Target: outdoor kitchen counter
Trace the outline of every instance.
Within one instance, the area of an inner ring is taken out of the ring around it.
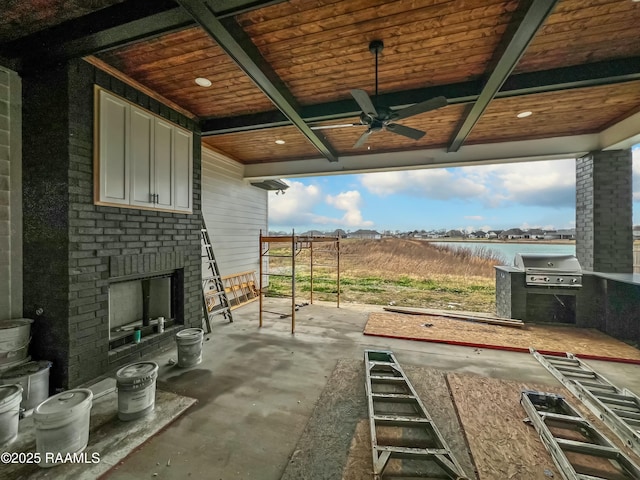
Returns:
[[[615,273],[595,272],[583,271],[584,274],[608,280],[636,285],[640,285],[640,274],[632,273]]]

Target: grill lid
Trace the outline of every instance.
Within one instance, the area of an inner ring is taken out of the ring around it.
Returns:
[[[538,272],[561,273],[581,274],[582,270],[579,262],[575,256],[571,255],[525,254],[516,253],[514,260],[514,266],[527,272]]]

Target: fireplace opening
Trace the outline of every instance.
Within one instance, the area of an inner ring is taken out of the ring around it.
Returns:
[[[136,343],[134,331],[140,330],[142,338],[161,333],[165,328],[184,323],[183,290],[183,270],[178,270],[139,277],[120,278],[109,283],[109,339],[110,349],[114,349],[123,345]],[[163,327],[160,324],[159,317],[164,317]]]

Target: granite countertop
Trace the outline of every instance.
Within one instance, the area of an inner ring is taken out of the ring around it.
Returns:
[[[640,274],[635,273],[617,273],[595,272],[583,271],[583,274],[590,275],[608,280],[610,280],[624,283],[628,283],[636,285],[640,285]]]

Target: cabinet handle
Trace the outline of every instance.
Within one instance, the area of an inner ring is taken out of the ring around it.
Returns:
[[[159,194],[155,194],[155,203],[158,204],[159,202]]]
[[[155,194],[152,194],[151,192],[150,197],[150,203],[153,203],[151,204],[155,203]]]

